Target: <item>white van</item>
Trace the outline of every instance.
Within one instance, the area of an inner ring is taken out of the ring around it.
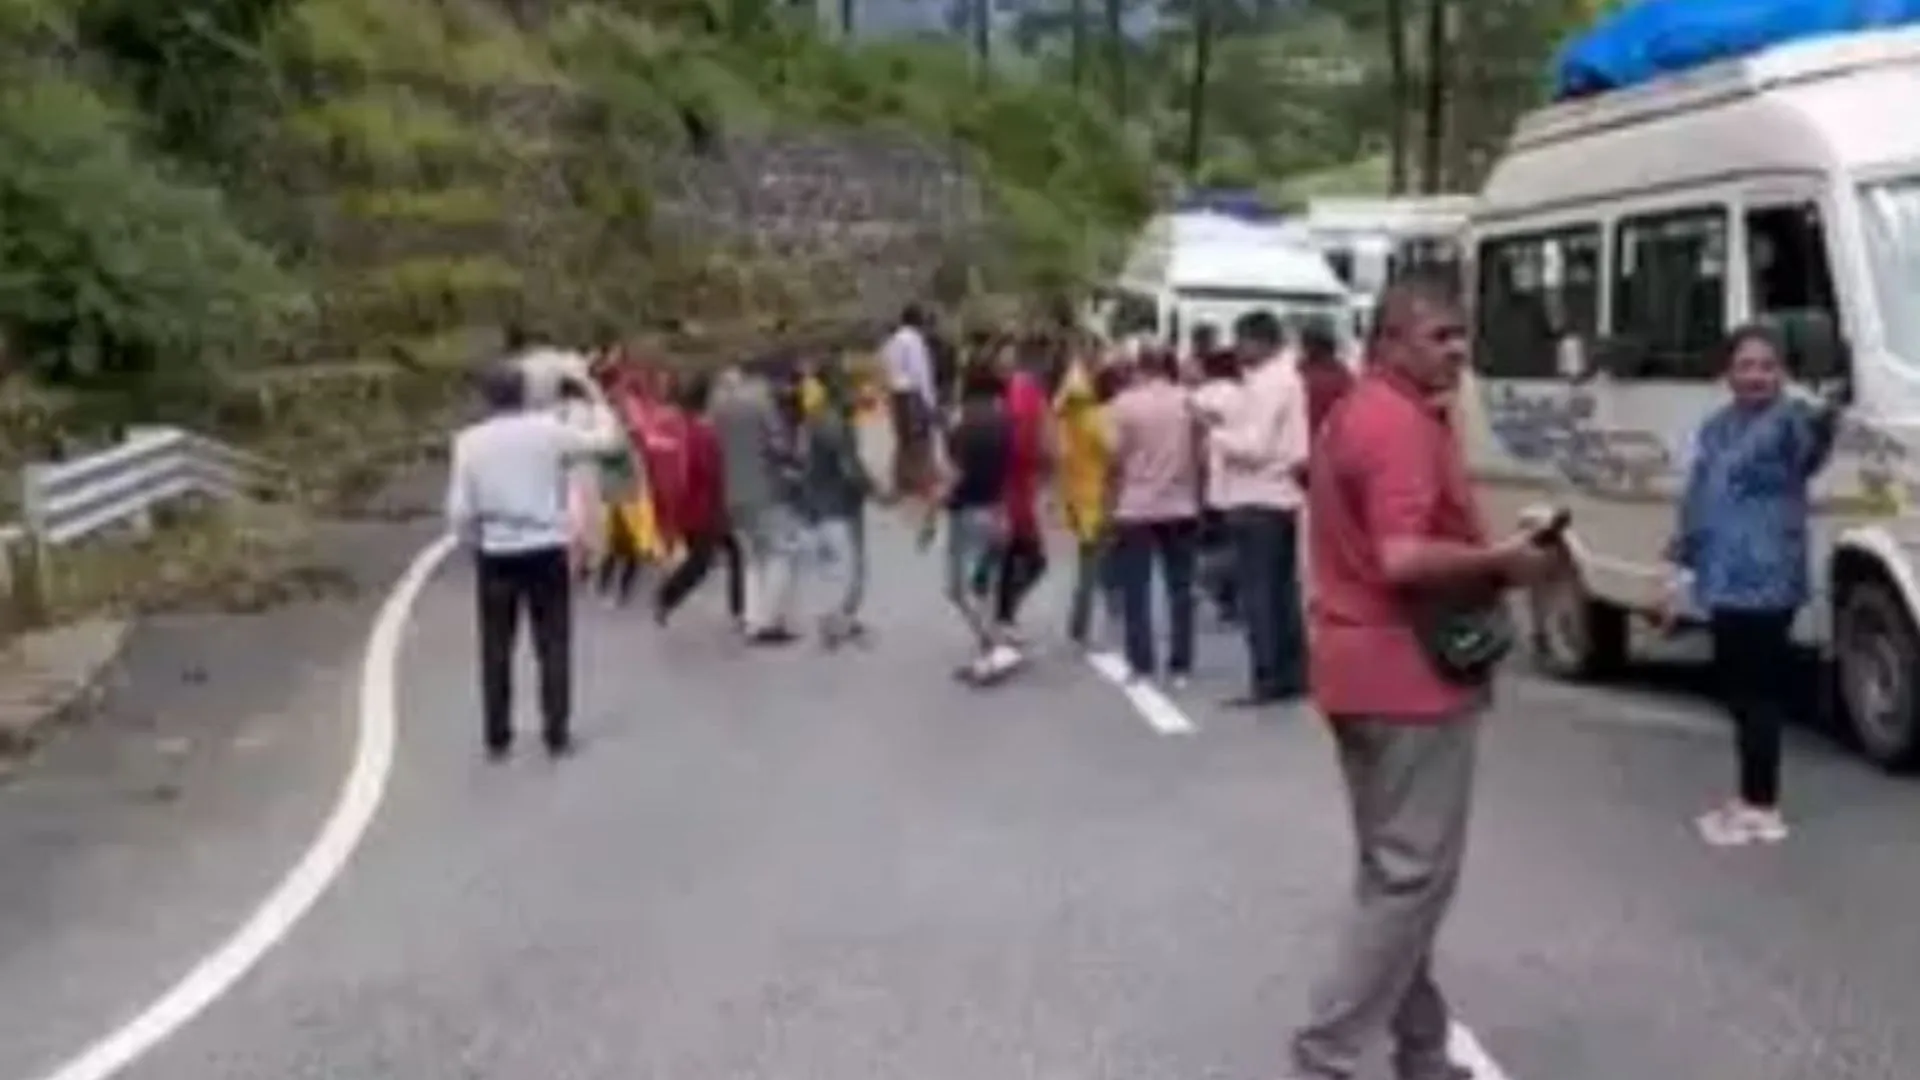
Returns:
[[[1462,260],[1461,248],[1475,199],[1469,195],[1425,195],[1381,198],[1346,197],[1309,199],[1303,221],[1306,232],[1356,297],[1362,333],[1369,325],[1373,304],[1388,283],[1408,272],[1440,275],[1449,280],[1457,278]]]
[[[1805,41],[1618,92],[1547,107],[1523,120],[1474,209],[1469,235],[1477,345],[1474,392],[1465,396],[1470,457],[1490,515],[1510,516],[1529,503],[1562,502],[1572,508],[1579,583],[1532,598],[1541,650],[1550,666],[1569,675],[1592,675],[1620,662],[1629,647],[1629,615],[1656,607],[1692,432],[1724,398],[1713,353],[1730,327],[1757,318],[1778,318],[1802,330],[1796,361],[1803,384],[1849,379],[1854,400],[1835,455],[1816,487],[1814,568],[1817,594],[1797,630],[1832,653],[1840,699],[1867,755],[1891,768],[1920,760],[1920,577],[1920,199],[1920,28]]]
[[[1143,335],[1176,348],[1185,358],[1197,328],[1210,325],[1222,344],[1230,341],[1233,324],[1246,313],[1267,309],[1285,322],[1300,316],[1323,316],[1337,329],[1344,348],[1352,348],[1351,299],[1348,289],[1300,226],[1284,223],[1250,223],[1205,211],[1158,216],[1145,228],[1120,274],[1096,302],[1094,324],[1112,341]]]

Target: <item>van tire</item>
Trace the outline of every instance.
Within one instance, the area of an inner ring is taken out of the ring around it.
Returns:
[[[1577,579],[1569,579],[1529,590],[1527,597],[1533,644],[1538,668],[1560,679],[1588,681],[1614,676],[1626,665],[1629,649],[1629,619],[1625,609],[1591,597]]]
[[[1835,688],[1852,737],[1865,757],[1887,771],[1908,771],[1920,764],[1920,641],[1911,617],[1897,592],[1877,573],[1844,581],[1837,598],[1833,639]]]

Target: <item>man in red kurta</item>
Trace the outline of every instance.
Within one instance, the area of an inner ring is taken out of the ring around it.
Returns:
[[[1051,401],[1042,380],[1026,365],[1016,365],[1009,375],[1004,401],[1013,437],[1005,490],[1007,532],[1001,554],[1001,572],[996,599],[996,621],[1004,632],[1012,629],[1017,623],[1021,603],[1044,574],[1047,564],[1038,511],[1039,497],[1047,468],[1047,436]]]

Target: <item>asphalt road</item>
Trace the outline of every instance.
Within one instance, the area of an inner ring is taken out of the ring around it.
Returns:
[[[451,565],[423,593],[404,643],[398,757],[381,812],[345,873],[307,918],[222,1000],[124,1073],[142,1080],[468,1080],[861,1080],[1202,1080],[1271,1080],[1338,909],[1351,858],[1327,738],[1307,714],[1231,715],[1211,704],[1234,689],[1240,654],[1231,638],[1208,637],[1199,683],[1178,699],[1194,733],[1162,736],[1081,660],[1056,646],[1017,681],[985,694],[950,679],[964,639],[934,600],[938,564],[893,527],[879,531],[870,650],[753,652],[729,640],[712,594],[663,632],[640,613],[586,605],[581,616],[583,755],[557,766],[530,752],[501,767],[479,759],[466,574]],[[1439,971],[1464,1019],[1511,1080],[1908,1080],[1920,1076],[1919,785],[1881,777],[1813,735],[1793,740],[1787,784],[1799,831],[1781,848],[1713,851],[1698,844],[1688,820],[1731,780],[1730,748],[1710,709],[1672,688],[1577,691],[1514,678],[1487,730],[1468,883],[1444,940]],[[124,813],[73,826],[62,850],[37,854],[38,893],[13,877],[22,842],[0,844],[9,868],[0,924],[0,1077],[37,1080],[210,950],[296,857],[333,797],[351,728],[311,720],[270,770],[223,752],[201,813],[168,815],[162,861]],[[325,658],[275,680],[317,717],[350,704],[353,648],[337,642]],[[1039,631],[1058,617],[1060,566],[1032,617]],[[234,715],[290,710],[260,689]],[[0,792],[0,818],[22,804]]]

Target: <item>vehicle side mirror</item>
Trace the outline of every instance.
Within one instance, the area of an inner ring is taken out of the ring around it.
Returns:
[[[1789,310],[1769,315],[1765,321],[1778,336],[1786,354],[1784,358],[1794,378],[1809,385],[1825,385],[1847,380],[1851,373],[1850,351],[1832,314],[1820,309],[1807,308]]]

